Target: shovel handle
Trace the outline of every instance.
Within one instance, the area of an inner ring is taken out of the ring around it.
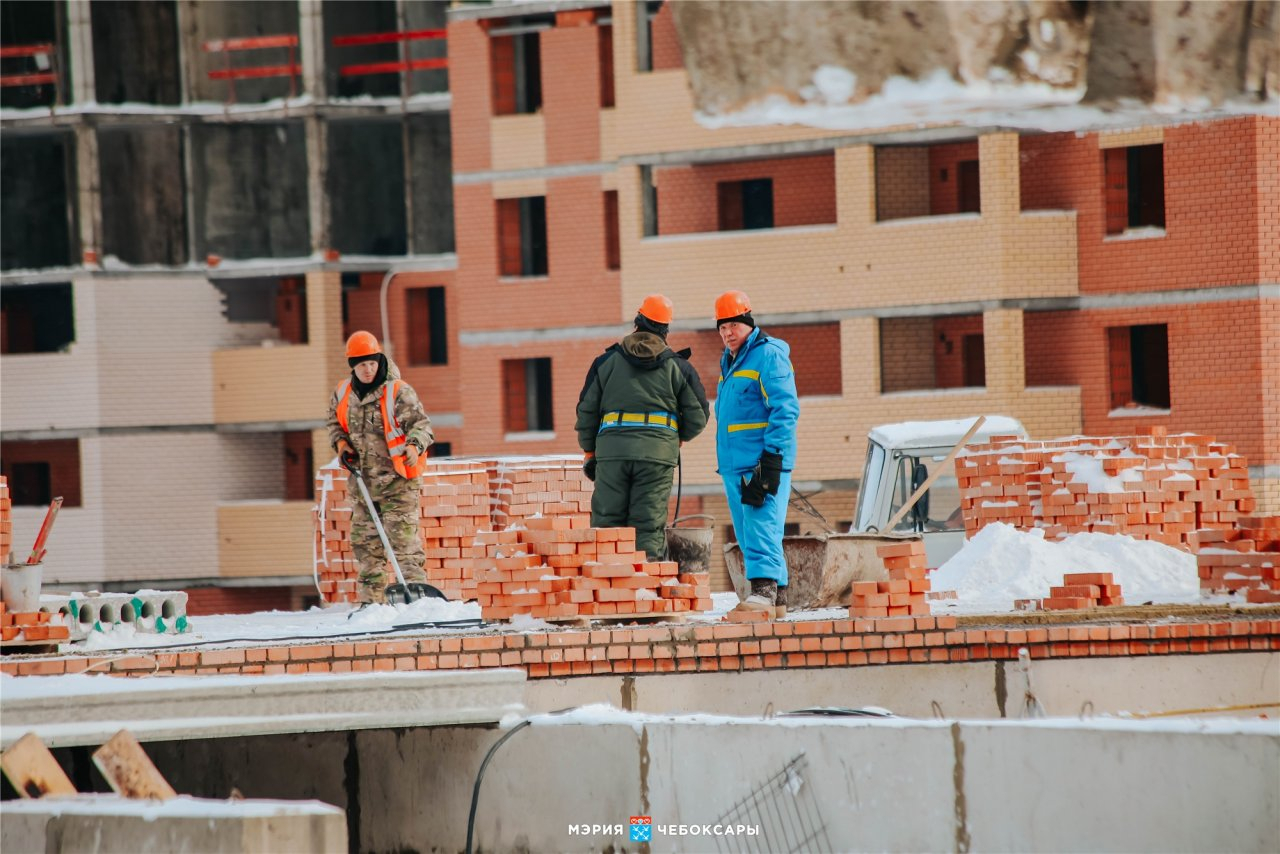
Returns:
[[[379,515],[362,476],[358,470],[353,473],[382,543],[387,556],[393,568],[398,583],[403,587],[406,582],[399,566],[397,558],[382,525]]]

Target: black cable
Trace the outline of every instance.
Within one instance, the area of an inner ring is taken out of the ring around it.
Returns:
[[[266,638],[228,638],[159,646],[128,646],[94,651],[96,652],[170,650],[218,644],[245,643],[268,643],[278,641],[309,640],[321,641],[342,638],[371,636],[424,628],[468,628],[485,625],[480,618],[469,618],[464,620],[434,621],[396,625],[386,628],[344,632],[337,634],[314,636],[285,636]]]
[[[487,766],[497,749],[517,732],[531,724],[531,719],[525,719],[519,723],[492,745],[484,758],[478,771],[473,790],[469,812],[465,850],[466,854],[472,854],[472,846],[475,818],[478,805],[478,797],[483,776]]]
[[[517,732],[531,724],[532,718],[526,718],[517,724],[490,747],[481,764],[474,784],[468,819],[467,833],[465,850],[466,854],[472,854],[472,845],[475,820],[481,783],[486,768],[497,749]],[[561,714],[574,710],[570,707],[553,711],[547,714],[554,715]]]

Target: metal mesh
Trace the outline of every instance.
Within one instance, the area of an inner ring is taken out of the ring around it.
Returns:
[[[804,777],[808,764],[806,754],[802,753],[718,818],[718,824],[753,825],[760,827],[759,833],[753,836],[742,834],[716,837],[718,852],[828,852],[833,850],[824,821],[816,805],[812,788]]]

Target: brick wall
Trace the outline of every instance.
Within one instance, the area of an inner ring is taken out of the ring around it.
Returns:
[[[717,183],[769,178],[773,181],[774,228],[793,226],[834,223],[836,218],[834,155],[825,155],[698,166],[664,168],[656,172],[654,184],[658,187],[659,231],[662,235],[718,231]]]
[[[878,220],[926,216],[931,213],[929,148],[920,146],[886,146],[875,148],[875,203]]]
[[[928,152],[930,215],[945,215],[960,212],[960,174],[959,163],[963,161],[977,161],[979,157],[977,140],[968,142],[934,145],[927,148]],[[946,180],[942,178],[945,170]]]
[[[1269,327],[1274,331],[1274,307],[1267,312],[1259,302],[1223,302],[1124,309],[1033,313],[1025,314],[1027,379],[1028,385],[1071,385],[1081,387],[1084,430],[1091,435],[1128,434],[1153,426],[1166,427],[1171,433],[1189,431],[1211,434],[1234,445],[1256,465],[1275,465],[1280,456],[1275,430],[1266,426],[1266,420],[1276,418],[1259,405],[1265,394],[1262,357]],[[1171,410],[1168,415],[1154,414],[1112,416],[1107,328],[1140,324],[1168,324]]]
[[[291,587],[195,587],[185,589],[187,596],[187,614],[192,617],[222,614],[243,614],[274,610],[290,611],[299,609],[299,597]]]
[[[44,657],[0,662],[0,672],[12,675],[55,675],[93,670],[120,676],[289,673],[376,672],[519,667],[532,679],[611,674],[721,672],[820,667],[852,667],[958,661],[1016,660],[1024,647],[1033,660],[1265,651],[1280,649],[1280,621],[1263,619],[1207,620],[1157,623],[1061,624],[1021,627],[962,627],[954,616],[614,628],[378,640],[147,653],[107,657],[93,655]]]
[[[598,28],[580,16],[561,15],[556,28],[542,34],[542,72],[547,160],[548,164],[594,162],[600,160],[600,54]]]
[[[1280,214],[1261,200],[1267,187],[1274,189],[1274,162],[1280,155],[1280,118],[1244,117],[1180,125],[1163,130],[1166,234],[1161,238],[1104,240],[1106,207],[1103,166],[1109,149],[1100,149],[1097,135],[1052,134],[1020,137],[1021,162],[1022,209],[1072,209],[1077,211],[1081,293],[1156,290],[1242,284],[1273,280],[1276,261],[1264,250],[1266,234],[1275,235]],[[1271,279],[1262,273],[1269,266]]]
[[[683,69],[683,59],[679,42],[678,32],[675,25],[670,1],[664,3],[652,20],[651,35],[653,70]],[[630,11],[629,3],[618,8]]]

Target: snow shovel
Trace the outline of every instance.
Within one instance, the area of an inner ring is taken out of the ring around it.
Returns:
[[[384,589],[384,596],[389,605],[399,601],[407,604],[426,598],[447,598],[440,590],[429,584],[420,582],[406,583],[396,556],[382,525],[378,511],[368,491],[362,475],[359,471],[353,471],[355,478],[396,576],[397,583],[389,585]]]

